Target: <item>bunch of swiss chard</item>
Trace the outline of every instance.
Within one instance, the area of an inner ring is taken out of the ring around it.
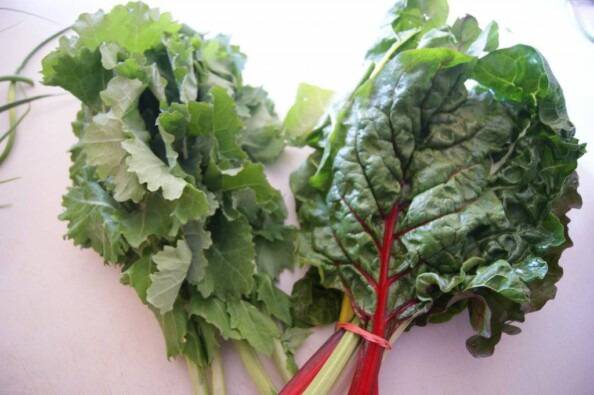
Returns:
[[[225,392],[219,350],[221,340],[232,340],[262,394],[276,392],[256,357],[256,353],[273,354],[285,379],[296,369],[291,352],[303,334],[292,329],[289,297],[274,285],[279,272],[293,265],[294,229],[284,225],[286,210],[280,193],[268,183],[262,163],[274,160],[285,146],[281,124],[265,91],[242,83],[241,72],[246,57],[224,36],[204,36],[141,3],[130,3],[106,13],[82,14],[74,25],[75,36],[61,38],[60,46],[43,60],[43,83],[62,87],[82,101],[82,107],[72,125],[78,141],[72,149],[71,186],[63,198],[64,211],[60,218],[68,222],[68,237],[78,246],[93,248],[108,262],[122,266],[122,282],[134,287],[140,298],[154,313],[164,332],[168,357],[182,355],[187,359],[197,393],[220,393]]]
[[[473,16],[465,16],[446,26],[448,7],[446,0],[401,0],[390,10],[383,34],[367,55],[371,67],[348,97],[336,104],[316,126],[307,115],[321,112],[300,104],[295,107],[308,121],[294,127],[314,126],[303,142],[315,150],[291,178],[301,229],[298,251],[300,261],[312,265],[312,273],[298,283],[294,301],[301,321],[308,322],[309,305],[318,305],[325,285],[332,301],[337,290],[344,292],[355,316],[352,322],[372,334],[358,347],[359,336],[340,328],[283,390],[282,394],[326,393],[356,348],[359,349],[349,394],[378,393],[378,376],[385,346],[380,340],[393,338],[414,325],[445,321],[466,310],[475,333],[466,343],[473,356],[490,356],[503,333],[512,335],[521,331],[511,323],[524,321],[526,313],[538,310],[556,294],[555,284],[563,274],[558,262],[562,251],[569,246],[566,211],[580,205],[575,169],[586,148],[574,137],[574,128],[568,118],[562,91],[543,55],[526,44],[498,49],[498,27],[494,22],[481,29]],[[317,290],[317,300],[303,298],[303,290]]]

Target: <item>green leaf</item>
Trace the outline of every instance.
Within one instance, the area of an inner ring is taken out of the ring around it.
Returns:
[[[129,247],[122,234],[121,219],[123,211],[119,204],[96,182],[81,179],[78,185],[71,187],[63,197],[62,205],[65,209],[59,218],[69,222],[67,236],[77,245],[84,247],[91,247],[96,251],[107,261],[116,263],[125,254]]]
[[[310,330],[301,328],[288,328],[281,334],[281,343],[287,355],[287,368],[292,372],[297,372],[299,369],[295,360],[294,356],[297,351],[309,336],[310,336],[311,332]]]
[[[467,284],[467,289],[480,287],[484,287],[492,290],[519,304],[525,303],[529,301],[529,291],[525,284],[521,281],[520,277],[508,263],[502,260],[499,260],[488,266],[480,267],[477,271],[475,277]]]
[[[105,89],[112,75],[112,72],[103,68],[101,64],[101,56],[98,50],[83,49],[74,55],[68,47],[68,42],[62,39],[60,48],[54,51],[44,58],[42,62],[42,66],[43,84],[54,86],[59,86],[71,93],[88,106],[96,110],[101,109],[101,102],[99,93]]]
[[[217,328],[221,335],[225,339],[241,339],[239,332],[231,326],[231,319],[225,303],[219,299],[215,297],[204,299],[197,295],[193,295],[190,303],[189,310],[190,314],[202,317],[205,321]]]
[[[135,290],[141,300],[146,304],[147,289],[151,286],[151,281],[150,274],[152,265],[150,256],[144,256],[133,263],[123,272],[120,280],[123,284],[132,286]]]
[[[567,246],[566,221],[562,216],[575,202],[575,183],[570,180],[585,147],[575,139],[572,124],[568,121],[561,89],[541,54],[523,45],[497,50],[497,24],[490,24],[482,33],[472,16],[457,21],[453,27],[435,25],[428,8],[443,16],[438,2],[399,1],[390,26],[396,37],[389,48],[375,48],[384,56],[368,71],[336,113],[311,135],[310,146],[315,150],[291,179],[301,230],[298,245],[299,261],[313,266],[320,278],[309,275],[295,284],[293,295],[294,322],[303,326],[315,322],[314,309],[335,300],[333,294],[313,296],[317,287],[343,290],[352,300],[359,318],[375,328],[374,317],[415,318],[415,323],[442,322],[468,308],[471,324],[478,335],[468,340],[468,350],[476,356],[490,355],[504,332],[516,333],[509,323],[523,321],[527,312],[538,310],[555,295],[555,282],[560,279],[559,256]],[[414,35],[405,44],[396,41],[405,33]],[[375,310],[385,304],[385,312]]]
[[[274,104],[264,89],[260,87],[256,88],[248,85],[242,87],[237,94],[237,112],[241,119],[244,126],[240,138],[241,147],[246,151],[252,160],[267,163],[273,162],[281,153],[285,145],[285,137],[284,132],[274,108]]]
[[[367,51],[366,58],[370,60],[376,61],[382,58],[396,42],[402,40],[402,37],[412,38],[408,33],[412,32],[416,34],[425,32],[431,29],[445,24],[449,12],[449,8],[447,0],[400,0],[395,3],[393,7],[389,10],[382,28],[379,37],[371,48]]]
[[[290,326],[292,321],[290,308],[291,308],[290,297],[272,283],[271,277],[263,274],[256,275],[256,291],[257,299],[262,302],[265,310],[268,314],[275,317]]]
[[[198,220],[208,215],[212,215],[216,209],[217,205],[205,192],[196,188],[191,185],[187,185],[178,201],[177,200],[173,215],[183,224],[184,224],[191,220]]]
[[[271,355],[273,350],[273,343],[271,339],[281,337],[277,326],[269,317],[261,312],[254,305],[242,300],[234,300],[227,303],[227,310],[230,316],[231,322],[231,327],[237,330],[246,341],[257,351],[267,355]]]
[[[212,325],[210,325],[203,320],[198,318],[199,328],[199,332],[201,336],[202,343],[205,352],[207,365],[210,365],[216,354],[219,348],[216,330]]]
[[[487,52],[491,52],[497,49],[499,45],[499,25],[495,22],[490,22],[481,32],[481,34],[477,38],[470,46],[468,50],[468,53],[475,56],[480,56]]]
[[[536,280],[542,280],[546,275],[548,271],[548,266],[545,260],[539,257],[530,256],[525,259],[518,265],[514,266],[514,270],[522,280],[527,283]]]
[[[342,300],[342,293],[337,290],[325,288],[321,285],[320,277],[316,268],[311,268],[306,275],[294,284],[291,297],[292,303],[292,312],[295,326],[300,327],[306,327],[326,325],[336,321],[340,311]]]
[[[214,115],[213,106],[207,103],[199,102],[192,102],[188,104],[188,110],[190,118],[188,128],[188,135],[193,136],[203,136],[213,134],[213,117]]]
[[[130,52],[141,53],[158,45],[165,34],[177,32],[182,26],[173,21],[169,13],[160,14],[157,9],[150,9],[146,4],[139,2],[130,2],[125,5],[118,5],[106,14],[101,10],[93,14],[82,14],[72,28],[79,35],[77,46],[94,50],[104,42],[116,44]]]
[[[506,99],[527,104],[533,106],[538,106],[538,113],[541,121],[555,130],[573,131],[573,127],[569,121],[562,91],[547,62],[540,52],[531,47],[524,45],[517,45],[513,47],[501,49],[493,52],[479,60],[473,74],[473,78],[493,91],[498,95]]]
[[[218,143],[218,152],[222,161],[220,165],[223,168],[229,168],[243,160],[248,156],[245,153],[241,148],[238,140],[240,132],[243,126],[241,121],[236,112],[235,104],[231,96],[222,88],[216,86],[211,89],[210,93],[213,101],[213,131]]]
[[[480,35],[481,31],[478,21],[473,16],[469,15],[465,15],[464,17],[456,19],[454,23],[451,28],[451,32],[455,37],[457,42],[457,46],[461,52],[466,52],[473,42],[475,42]]]
[[[282,196],[267,181],[263,167],[254,165],[250,160],[268,162],[276,159],[284,146],[284,135],[273,104],[265,90],[244,84],[241,73],[246,57],[226,36],[206,36],[172,21],[171,16],[134,2],[117,6],[109,13],[83,14],[75,24],[73,36],[61,39],[60,47],[43,59],[43,74],[45,83],[66,88],[83,102],[72,126],[76,142],[70,152],[72,161],[69,171],[72,186],[64,197],[64,213],[59,217],[68,222],[68,236],[77,245],[94,248],[108,261],[122,265],[121,282],[133,287],[141,300],[153,311],[163,330],[169,357],[181,355],[202,369],[207,369],[218,351],[220,338],[247,340],[268,351],[264,343],[279,335],[274,315],[287,322],[291,320],[286,296],[272,285],[276,278],[267,278],[268,282],[256,283],[256,278],[265,271],[276,276],[283,268],[292,266],[293,230],[283,224],[286,214]],[[235,303],[233,312],[243,318],[232,320],[227,303]]]
[[[186,277],[192,260],[192,253],[185,240],[178,240],[176,247],[166,246],[159,252],[152,256],[152,261],[156,264],[157,272],[151,274],[151,284],[147,291],[147,301],[156,308],[163,314],[171,310],[176,299],[183,281]]]
[[[190,321],[190,327],[185,337],[185,341],[183,349],[183,355],[191,361],[198,367],[202,369],[207,369],[209,364],[207,351],[206,351],[200,331],[200,325]]]
[[[299,146],[303,146],[308,135],[319,122],[326,111],[335,92],[305,83],[301,83],[298,88],[294,104],[289,110],[285,118],[283,125],[287,137],[292,144]]]
[[[81,140],[81,147],[89,164],[95,167],[97,175],[103,180],[110,178],[114,184],[114,198],[118,201],[132,200],[137,203],[143,198],[145,191],[136,175],[129,171],[126,162],[128,154],[123,147],[125,141],[136,139],[122,119],[116,117],[111,113],[98,113],[84,129],[84,134]]]
[[[158,194],[149,194],[145,200],[139,204],[139,209],[132,212],[128,213],[122,217],[122,232],[128,242],[132,247],[137,248],[147,241],[150,236],[166,237],[170,232],[173,226],[173,222],[168,213],[170,209],[169,204]]]
[[[126,116],[131,111],[135,111],[138,104],[139,97],[146,87],[143,82],[136,79],[130,79],[118,76],[116,76],[110,80],[105,90],[99,93],[104,104],[109,107],[115,116],[122,118]]]
[[[281,227],[280,230],[272,232],[260,232],[261,236],[254,237],[254,241],[256,252],[256,263],[259,271],[268,275],[272,278],[277,278],[280,273],[285,269],[292,269],[294,264],[294,245],[296,232],[295,229],[287,227]]]
[[[218,35],[204,39],[201,43],[197,56],[203,63],[203,67],[198,68],[200,85],[200,91],[207,92],[215,86],[221,87],[230,93],[242,86],[241,69],[242,71],[245,61],[245,55],[241,53],[238,46],[231,44],[228,36],[218,34]]]
[[[491,337],[491,311],[487,302],[481,295],[473,295],[469,300],[468,309],[469,310],[470,322],[473,328],[478,335],[484,337]]]
[[[211,236],[209,232],[204,229],[204,222],[192,221],[183,226],[183,234],[192,254],[191,264],[188,273],[187,279],[191,284],[198,285],[205,279],[208,265],[208,260],[205,255],[205,250],[209,248],[212,244]]]
[[[177,83],[180,101],[186,103],[196,100],[198,91],[197,82],[193,64],[194,60],[193,53],[193,48],[190,37],[171,36],[163,40],[166,47],[172,68],[173,74]]]
[[[186,337],[188,333],[188,320],[185,312],[183,308],[180,304],[175,304],[172,310],[163,314],[154,311],[156,317],[160,325],[165,338],[167,353],[168,358],[174,357],[182,353],[186,346]]]
[[[264,171],[264,167],[260,164],[246,163],[243,167],[237,174],[231,175],[226,174],[222,176],[221,186],[221,190],[225,192],[231,192],[244,189],[251,189],[255,194],[256,203],[265,210],[272,213],[278,211],[284,216],[286,211],[284,205],[280,192],[271,186],[267,179]]]
[[[166,164],[153,153],[148,145],[138,139],[128,139],[120,144],[129,155],[126,159],[126,163],[128,167],[128,171],[136,175],[141,183],[146,184],[146,187],[149,191],[154,192],[160,189],[165,199],[170,200],[180,199],[187,185],[186,181],[172,174]]]
[[[227,220],[219,211],[211,220],[208,226],[212,240],[212,244],[205,252],[208,263],[204,280],[197,285],[204,298],[214,294],[224,300],[233,297],[237,298],[250,293],[254,287],[255,255],[250,226],[244,218],[240,217],[232,221]],[[230,275],[233,280],[229,281]]]

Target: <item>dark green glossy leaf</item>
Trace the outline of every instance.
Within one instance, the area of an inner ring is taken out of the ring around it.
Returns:
[[[312,132],[316,139],[313,154],[291,178],[302,231],[298,245],[299,261],[315,266],[322,276],[318,283],[346,292],[353,300],[356,312],[362,320],[373,320],[380,296],[386,298],[386,314],[394,320],[415,317],[415,323],[442,322],[468,308],[471,323],[478,335],[469,339],[467,346],[474,356],[490,355],[503,333],[518,333],[510,323],[523,321],[526,313],[538,309],[555,294],[554,283],[560,279],[559,255],[566,246],[566,220],[559,220],[571,205],[572,175],[585,148],[573,136],[573,128],[567,117],[562,91],[543,57],[535,50],[523,45],[498,50],[497,24],[489,24],[482,32],[474,17],[461,18],[451,27],[434,24],[424,6],[414,2],[399,2],[391,27],[394,31],[419,28],[409,42],[392,53],[373,47],[386,55],[362,81],[330,124]],[[293,290],[296,322],[307,321],[314,286],[302,279]],[[321,293],[314,304],[335,299]]]
[[[313,268],[308,271],[305,277],[299,280],[293,285],[292,296],[292,312],[295,325],[299,327],[308,327],[328,324],[336,321],[341,307],[342,299],[342,293],[336,290],[325,288],[321,285],[317,269]]]
[[[291,304],[289,296],[273,284],[271,278],[267,275],[261,274],[256,276],[256,294],[257,300],[262,302],[264,309],[267,313],[283,322],[289,326],[290,326],[292,321],[290,307],[291,309]]]

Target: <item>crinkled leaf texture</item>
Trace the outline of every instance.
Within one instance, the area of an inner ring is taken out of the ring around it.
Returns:
[[[293,267],[294,229],[285,225],[286,211],[281,194],[269,184],[263,166],[252,161],[273,161],[284,148],[284,134],[272,103],[263,89],[243,85],[241,77],[245,56],[223,36],[210,37],[194,32],[142,3],[129,3],[115,7],[110,13],[83,14],[75,24],[76,36],[64,38],[59,47],[42,61],[45,84],[60,86],[82,100],[82,108],[72,126],[78,142],[72,149],[71,186],[63,199],[64,211],[60,218],[68,222],[68,236],[76,245],[94,248],[107,262],[123,265],[122,281],[135,288],[140,298],[155,314],[165,334],[168,356],[185,355],[201,367],[210,364],[220,338],[245,340],[260,352],[272,353],[272,338],[280,339],[281,327],[292,326],[289,297],[274,285],[281,270]]]
[[[569,245],[566,211],[579,206],[575,169],[585,147],[574,137],[574,129],[567,116],[562,91],[541,53],[525,44],[497,50],[497,25],[492,23],[482,30],[470,15],[442,28],[448,8],[438,1],[400,1],[391,15],[387,34],[369,51],[368,58],[378,61],[334,117],[305,137],[314,152],[291,177],[302,231],[298,244],[299,261],[315,266],[325,287],[342,290],[351,297],[356,314],[371,329],[377,316],[386,318],[386,329],[381,335],[387,338],[400,322],[413,317],[417,324],[445,321],[467,309],[476,335],[467,341],[468,350],[477,357],[491,354],[502,333],[519,333],[510,322],[523,321],[526,313],[537,310],[555,295],[555,283],[562,276],[558,263],[561,251]],[[332,295],[312,301],[312,286],[301,280],[293,291],[294,309],[305,312],[300,321],[315,323],[316,315],[308,309],[334,299]]]

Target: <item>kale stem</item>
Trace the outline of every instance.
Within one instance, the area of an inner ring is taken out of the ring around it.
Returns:
[[[209,369],[210,373],[210,383],[211,395],[225,395],[227,394],[225,382],[224,367],[223,368],[222,358],[219,350],[216,350],[211,365]]]
[[[272,356],[276,366],[282,378],[285,383],[291,380],[291,379],[297,371],[290,370],[288,364],[288,358],[284,348],[280,340],[275,338],[273,341],[274,348]]]
[[[192,361],[186,357],[186,363],[190,378],[192,383],[193,391],[195,395],[209,395],[209,391],[206,373],[204,369],[199,367]]]
[[[338,344],[336,348],[314,379],[303,394],[308,395],[328,394],[338,378],[353,355],[359,343],[359,337],[357,334],[350,332],[346,332]]]
[[[277,395],[277,390],[276,388],[267,374],[264,369],[254,350],[244,341],[233,341],[234,346],[240,357],[244,366],[261,395]]]

